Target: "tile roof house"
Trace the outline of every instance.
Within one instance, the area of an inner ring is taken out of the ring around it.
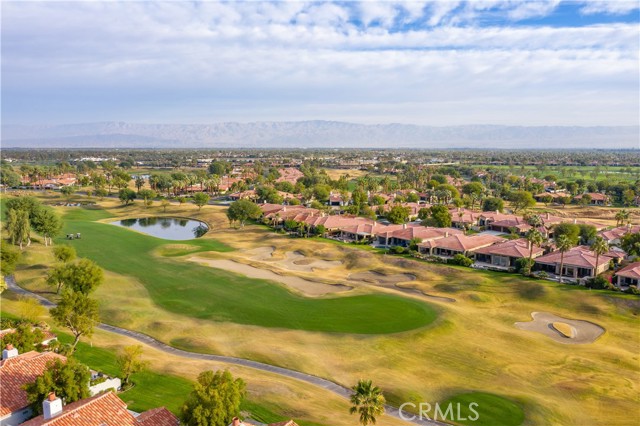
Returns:
[[[640,233],[640,225],[634,225],[628,224],[627,226],[623,226],[607,230],[599,231],[598,235],[602,236],[608,243],[613,245],[620,244],[623,236],[629,233]]]
[[[451,235],[463,234],[463,231],[453,228],[445,228],[427,227],[415,224],[409,224],[405,225],[389,225],[384,232],[377,234],[377,243],[384,247],[395,246],[408,247],[412,239],[419,239],[422,243],[433,240],[447,237]]]
[[[590,199],[589,204],[592,205],[604,205],[609,204],[609,198],[607,195],[600,193],[587,193],[583,194],[580,194],[573,198],[576,200],[582,200],[582,199],[585,195],[589,195]]]
[[[599,255],[596,266],[596,254],[590,250],[589,246],[577,246],[564,253],[564,260],[562,276],[571,277],[575,279],[580,279],[594,276],[602,273],[609,269],[609,265],[611,258],[605,255]],[[534,269],[544,271],[556,275],[560,274],[561,253],[556,251],[536,258],[535,262]]]
[[[49,362],[56,360],[66,361],[66,357],[50,352],[41,352],[32,351],[18,355],[17,350],[7,347],[3,353],[3,359],[0,363],[0,425],[17,425],[31,417],[33,413],[28,401],[26,391],[21,388],[25,385],[31,383],[46,370]]]
[[[470,210],[462,208],[455,208],[449,210],[451,217],[452,225],[457,228],[469,228],[473,227],[478,226],[480,215],[480,213]]]
[[[528,258],[530,253],[531,247],[530,243],[525,239],[516,239],[497,243],[493,245],[476,250],[476,262],[484,263],[503,268],[512,268],[516,266],[516,261],[521,258]],[[532,258],[536,258],[544,254],[544,248],[533,245]]]
[[[631,285],[638,286],[640,285],[640,262],[634,262],[616,272],[617,279],[616,283],[618,287],[627,286]]]
[[[289,182],[294,185],[297,183],[298,179],[304,177],[304,173],[299,170],[300,169],[294,168],[283,168],[278,170],[280,177],[276,179],[276,182]]]
[[[60,399],[55,397],[55,394],[50,394],[49,398],[43,402],[43,414],[24,423],[20,426],[177,426],[181,423],[175,416],[165,408],[157,408],[142,413],[137,417],[131,412],[127,410],[127,405],[112,392],[105,392],[92,397],[84,399],[62,406]]]
[[[419,252],[423,254],[447,258],[455,256],[457,254],[462,254],[469,257],[473,256],[475,251],[481,248],[490,246],[504,240],[503,238],[486,234],[481,234],[468,236],[463,234],[456,234],[444,238],[427,241],[418,245]]]

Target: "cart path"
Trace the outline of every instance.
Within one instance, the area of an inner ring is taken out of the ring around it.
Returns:
[[[231,364],[263,371],[304,382],[329,391],[348,400],[353,392],[348,388],[323,378],[298,371],[246,359],[219,355],[191,352],[175,348],[157,340],[149,335],[99,322],[97,328],[102,330],[134,339],[163,352],[184,358],[219,362]],[[448,424],[437,421],[425,419],[419,419],[411,413],[401,411],[396,407],[385,405],[385,415],[393,417],[408,423],[424,426],[448,426]],[[6,276],[5,280],[8,288],[15,293],[34,298],[42,305],[48,308],[54,308],[55,304],[42,296],[20,287],[15,280],[14,276]]]

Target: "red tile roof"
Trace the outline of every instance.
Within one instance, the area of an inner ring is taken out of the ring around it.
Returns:
[[[179,420],[165,408],[154,409],[143,413],[137,418],[128,411],[125,403],[112,392],[104,392],[93,397],[74,402],[64,406],[61,413],[50,419],[45,420],[42,415],[25,422],[20,426],[146,426],[179,426]]]
[[[513,257],[518,258],[529,257],[530,248],[529,247],[529,242],[525,239],[517,239],[515,240],[509,240],[476,250],[476,253]],[[536,257],[540,255],[544,252],[544,248],[533,245],[533,256]]]
[[[474,250],[504,241],[504,239],[496,236],[485,234],[467,236],[462,234],[454,235],[445,238],[428,241],[417,245],[420,247],[431,248],[439,248],[463,252],[466,251]]]
[[[176,416],[164,407],[159,407],[143,412],[136,418],[137,424],[144,426],[175,426],[179,425],[179,421]]]
[[[12,358],[4,360],[0,363],[0,398],[0,417],[4,416],[29,405],[26,392],[21,388],[26,384],[31,383],[47,369],[47,364],[57,359],[66,362],[66,357],[50,352],[45,352],[41,353],[34,351],[30,351]]]
[[[575,266],[585,268],[592,268],[596,266],[596,256],[594,252],[592,252],[588,246],[577,246],[564,253],[564,265]],[[536,259],[536,263],[556,264],[560,264],[561,254],[558,250],[540,257]],[[598,266],[609,263],[611,258],[605,255],[600,255],[598,259]]]
[[[616,275],[634,279],[640,279],[640,262],[635,262],[623,268],[616,272]]]
[[[442,228],[419,226],[410,227],[409,228],[392,231],[390,237],[409,241],[415,238],[417,238],[423,241],[436,239],[451,235],[461,234],[465,233],[462,230],[453,228]]]
[[[623,226],[604,231],[597,233],[608,241],[616,240],[621,238],[628,233],[640,233],[640,225],[634,225],[630,226]]]

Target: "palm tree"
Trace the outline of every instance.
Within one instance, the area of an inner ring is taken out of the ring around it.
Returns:
[[[350,400],[352,404],[350,410],[350,414],[359,413],[359,421],[362,426],[366,426],[370,424],[376,424],[376,416],[384,414],[384,406],[386,401],[380,388],[372,385],[372,381],[360,379],[356,385],[352,387],[354,392],[351,396]]]
[[[629,212],[625,209],[622,209],[616,213],[615,217],[617,224],[617,226],[622,226],[627,219],[628,221],[629,216]]]
[[[527,268],[528,268],[527,275],[531,273],[532,261],[532,256],[534,245],[540,246],[544,241],[544,237],[540,231],[535,228],[530,228],[526,235],[526,238],[529,244],[529,260]]]
[[[562,277],[564,262],[564,253],[568,251],[573,247],[573,243],[570,238],[565,235],[560,235],[556,241],[556,248],[560,251],[561,255],[560,264],[560,271],[559,282],[562,283]]]
[[[597,276],[597,273],[599,256],[608,252],[609,250],[609,245],[605,239],[601,236],[597,236],[594,241],[590,247],[591,250],[595,253],[596,257],[596,262],[594,270],[594,277]]]

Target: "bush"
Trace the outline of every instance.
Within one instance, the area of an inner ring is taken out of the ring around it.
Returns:
[[[533,259],[525,258],[520,258],[516,260],[515,265],[515,271],[524,275],[529,275],[533,266],[534,262]]]
[[[549,277],[548,273],[544,271],[539,271],[535,273],[535,277],[539,278],[540,279],[545,279]]]
[[[447,263],[455,265],[466,266],[464,267],[469,267],[474,263],[473,259],[467,257],[461,254],[456,254],[453,258],[448,260]]]
[[[392,253],[397,254],[401,254],[405,253],[405,248],[400,246],[395,246],[390,249]]]
[[[585,281],[585,286],[589,288],[596,289],[606,289],[608,288],[610,284],[604,277],[600,276],[595,276],[597,277],[590,278]]]
[[[627,290],[623,291],[628,294],[639,295],[640,293],[640,291],[636,286],[630,285]]]

